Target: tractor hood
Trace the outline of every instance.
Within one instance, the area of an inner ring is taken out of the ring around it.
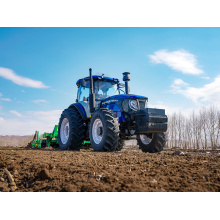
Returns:
[[[143,96],[135,95],[131,94],[125,95],[127,94],[119,94],[121,95],[117,95],[111,96],[105,99],[101,100],[100,106],[103,107],[110,108],[113,107],[119,111],[123,112],[123,106],[122,108],[123,103],[128,103],[124,105],[127,105],[130,101],[131,100],[138,100],[139,103],[143,103],[139,106],[142,108],[145,108],[145,102],[148,102],[148,98]],[[110,106],[111,104],[111,107]]]
[[[117,95],[111,96],[105,99],[101,100],[101,104],[102,106],[108,104],[115,104],[119,106],[124,100],[133,99],[140,99],[144,100],[143,99],[148,101],[148,98],[144,96],[142,96],[130,94],[126,95],[128,94],[121,94]]]
[[[127,94],[122,94],[118,95],[115,95],[107,98],[101,101],[112,99],[118,99],[116,98],[121,99],[131,99],[129,98],[136,99],[134,98],[139,99],[148,99],[148,97],[136,95],[131,94],[125,95]]]
[[[131,94],[119,94],[121,95],[117,95],[111,96],[105,99],[101,100],[100,107],[102,108],[106,108],[111,109],[115,112],[116,112],[118,119],[119,117],[119,122],[124,122],[126,121],[125,116],[126,118],[126,114],[135,116],[136,115],[145,115],[146,113],[146,108],[148,100],[148,98],[144,96],[135,95]],[[128,104],[132,101],[130,100],[137,100],[138,102],[138,110],[131,110],[133,109],[129,107],[130,105]]]

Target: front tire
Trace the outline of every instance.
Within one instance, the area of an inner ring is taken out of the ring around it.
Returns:
[[[119,134],[119,127],[118,118],[114,118],[112,111],[108,109],[98,109],[94,114],[91,119],[89,131],[89,134],[91,145],[94,151],[115,151],[117,146],[118,146]]]
[[[69,108],[64,110],[61,116],[59,123],[58,131],[58,135],[59,147],[63,150],[69,150],[67,149],[79,151],[82,146],[83,141],[85,138],[85,128],[84,123],[85,123],[77,109],[73,108]]]
[[[139,147],[143,152],[156,153],[157,153],[163,150],[163,149],[166,144],[165,134],[163,133],[154,133],[150,135],[143,135],[145,134],[139,135],[137,137],[137,141],[139,145]]]

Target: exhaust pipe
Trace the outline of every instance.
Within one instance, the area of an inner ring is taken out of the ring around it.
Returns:
[[[93,114],[95,110],[95,97],[93,85],[93,83],[92,70],[90,67],[89,71],[90,75],[90,88],[89,101],[90,113]]]
[[[130,75],[129,77],[130,73],[129,72],[125,72],[121,74],[123,74],[123,80],[125,83],[125,94],[129,94],[130,90],[128,83],[129,80],[130,82]]]

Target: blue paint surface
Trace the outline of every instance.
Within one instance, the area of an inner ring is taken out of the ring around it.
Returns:
[[[107,97],[110,98],[118,98],[122,99],[135,98],[141,98],[148,99],[148,97],[136,95],[131,94],[125,95],[127,94],[121,94],[119,95],[115,95],[111,97]]]
[[[118,118],[118,122],[120,123],[121,122],[126,122],[125,118],[123,114],[120,110],[119,106],[115,104],[107,104],[109,105],[104,105],[101,107],[106,108],[113,110],[116,114]]]
[[[83,112],[84,115],[86,115],[84,108],[80,103],[78,103]]]

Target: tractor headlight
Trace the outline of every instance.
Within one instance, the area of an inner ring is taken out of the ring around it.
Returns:
[[[138,104],[137,100],[130,100],[129,105],[129,106],[132,110],[136,111],[140,108],[138,108]]]

